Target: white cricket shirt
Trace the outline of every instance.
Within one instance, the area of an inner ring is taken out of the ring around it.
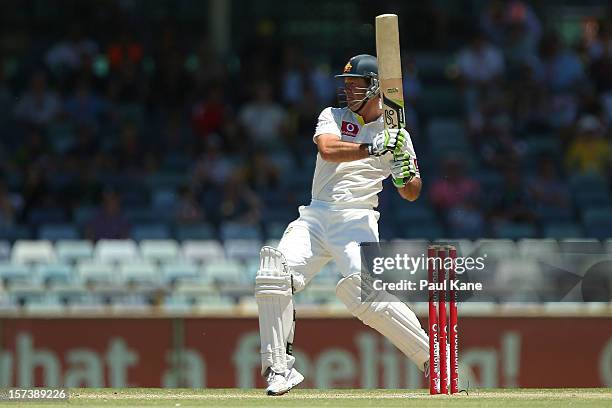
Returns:
[[[378,194],[382,189],[382,183],[390,174],[390,168],[392,160],[392,154],[388,153],[380,157],[370,157],[363,159],[349,162],[335,163],[323,160],[319,153],[317,156],[312,188],[312,199],[337,204],[350,208],[350,204],[354,204],[360,208],[366,207],[373,208],[378,206]],[[317,142],[317,137],[322,134],[334,134],[344,141],[358,144],[371,143],[375,135],[384,129],[382,114],[378,120],[365,124],[363,119],[348,108],[336,108],[328,107],[321,112],[312,141]],[[409,152],[416,159],[412,142],[409,137],[407,142]]]

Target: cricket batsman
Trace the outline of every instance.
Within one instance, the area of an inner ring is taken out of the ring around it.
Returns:
[[[299,206],[299,218],[288,225],[277,249],[265,245],[260,251],[260,267],[256,275],[255,294],[258,307],[261,345],[262,373],[268,384],[267,395],[282,395],[303,381],[304,377],[295,368],[292,347],[295,324],[293,294],[301,291],[329,260],[334,259],[343,276],[337,284],[336,294],[354,316],[383,335],[424,371],[429,359],[428,338],[414,312],[390,293],[380,292],[366,302],[361,301],[361,260],[359,243],[364,242],[378,242],[378,194],[382,189],[383,180],[390,175],[400,196],[409,201],[417,200],[422,185],[412,142],[409,133],[404,129],[384,129],[379,89],[377,58],[363,54],[351,58],[338,77],[343,78],[347,104],[344,108],[327,107],[320,114],[313,138],[318,150],[312,186],[312,199],[309,206]]]

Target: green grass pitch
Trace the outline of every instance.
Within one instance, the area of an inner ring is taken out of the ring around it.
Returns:
[[[500,406],[504,408],[525,407],[612,407],[612,389],[476,389],[469,391],[469,396],[464,393],[452,396],[430,396],[427,390],[334,390],[296,389],[285,395],[277,397],[267,397],[262,390],[220,389],[153,389],[132,388],[128,389],[71,389],[69,401],[58,402],[31,402],[21,403],[1,401],[0,406],[50,407],[55,406],[82,407],[120,407],[133,406],[144,407],[148,406],[171,407],[352,407],[489,407]]]

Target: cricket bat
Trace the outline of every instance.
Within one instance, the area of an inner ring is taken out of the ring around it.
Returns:
[[[384,14],[375,17],[376,37],[376,47],[378,67],[378,73],[384,119],[384,125],[386,129],[404,128],[405,124],[404,101],[402,81],[402,72],[399,37],[398,16],[394,14]]]

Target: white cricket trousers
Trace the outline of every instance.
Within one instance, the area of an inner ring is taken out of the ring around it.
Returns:
[[[299,206],[299,218],[288,225],[278,247],[295,273],[303,275],[306,285],[316,275],[327,262],[334,258],[340,271],[344,277],[361,272],[361,260],[359,242],[378,242],[379,238],[377,222],[380,214],[369,206],[361,206],[353,204],[340,205],[316,200],[312,200],[310,206]]]

